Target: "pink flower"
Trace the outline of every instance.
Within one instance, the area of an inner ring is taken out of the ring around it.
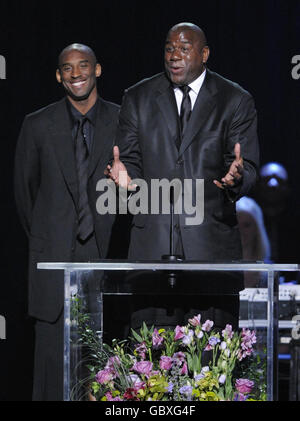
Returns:
[[[113,372],[109,369],[105,369],[98,372],[95,377],[96,382],[97,382],[100,384],[105,384],[112,380],[113,380],[114,376]]]
[[[173,361],[171,357],[165,356],[161,356],[159,365],[162,370],[167,370],[171,369]]]
[[[191,325],[195,327],[200,325],[201,315],[202,314],[198,314],[198,315],[193,317],[192,319],[188,319],[188,321]]]
[[[250,393],[254,385],[254,382],[247,379],[237,379],[235,385],[237,391],[241,394],[245,395]]]
[[[147,375],[145,376],[150,376],[153,366],[152,362],[148,361],[142,361],[138,362],[135,362],[134,366],[131,368],[138,373],[143,374]]]
[[[225,338],[229,338],[230,340],[233,336],[232,326],[229,324],[228,323],[223,331],[222,329],[222,336]]]
[[[253,351],[253,344],[256,343],[256,338],[255,331],[251,331],[248,329],[243,328],[242,330],[241,339],[241,349],[240,349],[238,354],[238,358],[240,361],[247,356],[251,355]]]
[[[204,324],[202,326],[202,330],[208,332],[211,330],[214,324],[214,322],[209,320],[206,320]]]
[[[178,325],[177,325],[175,329],[175,335],[174,339],[175,341],[180,339],[184,337],[184,328]]]
[[[152,336],[152,343],[154,348],[157,348],[161,345],[164,340],[165,339],[161,336],[159,334],[156,328],[155,328],[153,333]]]
[[[173,358],[173,359],[181,361],[185,361],[185,354],[182,352],[181,351],[174,353]]]
[[[107,399],[107,401],[122,401],[124,400],[120,398],[120,396],[113,397],[111,392],[107,392],[105,395]]]
[[[182,367],[180,374],[182,375],[187,374],[188,370],[187,368],[187,364],[185,359],[185,355],[183,352],[179,351],[173,355],[173,362],[178,365],[176,366]]]
[[[188,373],[188,370],[186,361],[184,361],[181,371],[181,373],[179,374],[184,375]]]

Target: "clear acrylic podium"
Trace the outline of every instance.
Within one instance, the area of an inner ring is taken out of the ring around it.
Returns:
[[[278,276],[285,272],[297,272],[300,267],[296,264],[232,263],[218,263],[214,264],[189,261],[171,263],[162,261],[133,262],[129,261],[103,260],[96,263],[38,263],[38,270],[64,270],[64,289],[65,293],[64,306],[64,400],[81,400],[80,396],[74,393],[74,389],[79,380],[80,374],[79,368],[81,357],[81,350],[78,344],[78,321],[72,311],[72,301],[75,296],[80,298],[84,306],[84,310],[95,316],[95,328],[99,334],[99,342],[102,342],[103,320],[103,301],[106,295],[132,295],[137,293],[136,287],[123,282],[126,274],[138,271],[155,274],[160,273],[178,273],[233,272],[244,273],[253,272],[257,274],[257,278],[264,279],[264,287],[259,289],[260,293],[264,293],[265,301],[265,306],[259,309],[258,314],[251,298],[258,290],[259,280],[253,287],[247,290],[247,298],[246,303],[243,307],[244,314],[240,318],[240,326],[259,330],[261,349],[264,349],[266,361],[266,381],[267,401],[277,400],[277,386],[278,378],[277,368],[278,302]],[[143,283],[139,281],[139,291],[143,291],[143,294],[154,293],[143,289]],[[187,283],[184,294],[193,294],[194,292]],[[89,291],[94,291],[92,298],[87,291],[87,285],[90,285]],[[245,291],[241,291],[240,297],[243,293],[245,299]],[[119,274],[110,278],[111,274]],[[103,274],[109,274],[106,278]]]

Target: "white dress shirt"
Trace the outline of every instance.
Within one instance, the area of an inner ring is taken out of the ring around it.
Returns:
[[[194,105],[196,101],[198,94],[201,88],[205,78],[206,72],[206,68],[199,77],[188,85],[191,89],[189,93],[189,94],[191,101],[191,109],[193,110]],[[174,90],[177,105],[178,109],[178,114],[180,115],[181,104],[183,96],[183,93],[179,87],[175,87]]]

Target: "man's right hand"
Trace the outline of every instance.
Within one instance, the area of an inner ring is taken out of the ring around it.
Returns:
[[[113,151],[113,155],[114,159],[111,167],[109,164],[104,172],[105,176],[106,175],[112,180],[114,181],[117,186],[121,187],[130,191],[134,191],[136,188],[136,186],[131,184],[131,179],[128,174],[125,166],[120,159],[120,155],[118,146],[114,146]]]

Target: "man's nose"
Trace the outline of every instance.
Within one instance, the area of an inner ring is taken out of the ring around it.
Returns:
[[[71,77],[75,79],[76,78],[78,78],[81,74],[80,69],[76,67],[75,66],[72,70],[71,75]]]
[[[180,60],[181,60],[181,55],[179,49],[175,48],[174,49],[173,51],[172,51],[170,59],[173,61]]]

